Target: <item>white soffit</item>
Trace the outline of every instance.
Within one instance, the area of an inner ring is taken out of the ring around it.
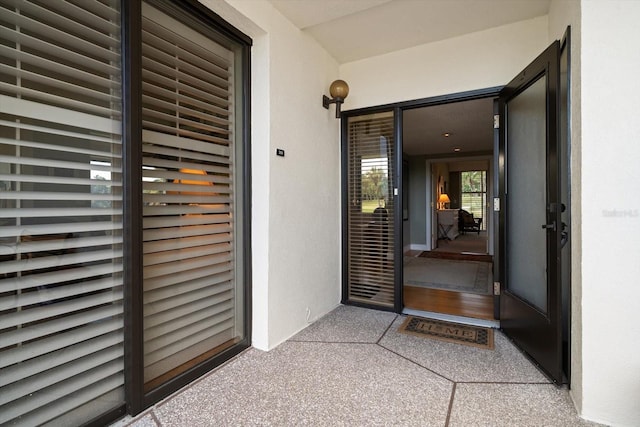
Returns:
[[[547,15],[549,10],[550,0],[270,0],[273,5],[296,26],[312,35],[340,64],[399,50],[537,17]]]

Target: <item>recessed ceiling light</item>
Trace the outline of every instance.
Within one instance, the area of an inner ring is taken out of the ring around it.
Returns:
[[[462,150],[460,148],[456,147],[455,149],[454,147],[454,152],[459,152]]]
[[[449,137],[453,134],[449,132],[446,132],[441,135],[445,137]]]

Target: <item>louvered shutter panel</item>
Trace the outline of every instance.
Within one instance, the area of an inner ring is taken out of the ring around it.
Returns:
[[[393,230],[394,206],[393,188],[394,164],[393,113],[382,113],[371,115],[349,117],[347,126],[348,132],[348,163],[347,172],[348,198],[347,285],[349,301],[384,307],[394,307],[394,239]]]
[[[212,350],[234,344],[241,336],[242,326],[238,320],[234,248],[235,230],[233,113],[234,109],[234,53],[226,48],[150,6],[143,4],[143,152],[144,342],[144,378],[148,390],[169,372],[178,373],[184,364]]]
[[[46,1],[0,0],[0,424],[33,426],[49,422],[61,425],[80,424],[123,403],[122,207],[121,165],[121,118],[120,15],[118,1]]]

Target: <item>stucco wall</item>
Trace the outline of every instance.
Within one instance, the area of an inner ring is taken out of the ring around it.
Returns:
[[[638,426],[640,422],[640,249],[640,192],[638,188],[638,165],[640,161],[640,121],[637,116],[640,109],[640,81],[637,76],[640,65],[640,25],[640,2],[622,0],[599,1],[587,0],[581,4],[581,129],[581,205],[582,261],[581,270],[582,292],[582,413],[585,418],[617,426]]]
[[[253,345],[260,349],[271,349],[339,304],[340,293],[339,164],[339,121],[334,118],[334,111],[322,108],[321,95],[328,92],[328,85],[338,77],[338,64],[314,39],[297,29],[267,2],[259,0],[201,0],[206,5],[253,38],[252,61],[252,202],[253,296]],[[285,149],[285,157],[275,156],[276,148]]]

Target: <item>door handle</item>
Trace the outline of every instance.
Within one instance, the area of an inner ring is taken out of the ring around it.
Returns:
[[[550,229],[555,232],[557,229],[556,222],[554,221],[550,224],[546,224],[542,225],[542,229]]]

